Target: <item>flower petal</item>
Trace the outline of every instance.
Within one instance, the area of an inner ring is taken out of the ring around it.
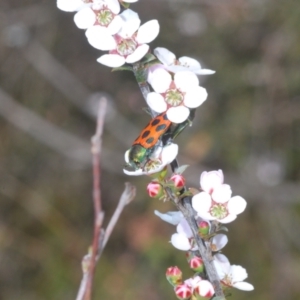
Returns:
[[[239,265],[231,265],[230,272],[232,276],[232,281],[235,282],[241,281],[245,280],[248,276],[246,269]]]
[[[184,98],[184,105],[190,108],[195,108],[200,106],[207,98],[207,92],[205,88],[199,86],[195,86],[187,91]]]
[[[188,239],[185,235],[176,233],[171,236],[171,241],[170,241],[172,245],[176,248],[180,250],[186,251],[191,249],[191,247],[190,243]]]
[[[237,283],[233,283],[232,286],[238,289],[246,291],[250,291],[254,290],[254,286],[252,284],[245,282],[235,282]]]
[[[107,29],[107,28],[97,25],[91,27],[87,29],[85,33],[89,43],[94,47],[97,49],[104,51],[111,50],[116,48],[116,42],[114,38],[110,35]]]
[[[183,71],[181,72],[177,72],[174,76],[174,81],[176,85],[176,87],[185,92],[189,90],[190,88],[195,87],[199,85],[199,80],[197,76],[193,73],[189,71]]]
[[[124,22],[122,27],[119,33],[117,34],[124,38],[132,37],[132,36],[138,29],[140,25],[140,20],[138,14],[130,9],[125,9],[120,15]]]
[[[125,169],[123,169],[123,171],[126,175],[133,176],[140,176],[145,174],[142,169],[140,169],[133,171],[129,171]]]
[[[159,31],[159,24],[157,20],[153,20],[149,21],[144,24],[139,28],[136,39],[139,44],[143,44],[152,42],[158,35]]]
[[[114,18],[108,26],[107,28],[110,34],[113,35],[117,33],[121,28],[123,24],[123,22],[122,18],[118,15],[114,17]]]
[[[200,185],[203,190],[208,193],[212,193],[213,189],[218,186],[222,184],[224,180],[224,176],[222,170],[217,170],[219,171],[212,171],[208,172],[206,171],[202,172],[201,176],[200,177]]]
[[[193,237],[193,234],[191,229],[187,221],[185,220],[187,219],[182,219],[178,225],[177,226],[177,233],[185,235],[188,239],[189,238]]]
[[[74,16],[74,21],[77,27],[81,29],[86,29],[94,25],[96,21],[96,16],[92,9],[90,7],[86,7],[77,12]]]
[[[235,214],[228,214],[225,218],[221,219],[218,219],[219,222],[225,224],[229,223],[235,220],[237,217]]]
[[[222,184],[215,188],[212,194],[212,197],[215,202],[220,203],[224,203],[228,201],[231,197],[232,192],[231,187],[227,184]]]
[[[105,54],[97,59],[97,63],[98,62],[109,67],[118,67],[122,66],[125,62],[125,58],[119,55],[113,54]]]
[[[176,56],[172,52],[165,48],[161,47],[158,47],[154,49],[154,54],[163,64],[168,65],[172,65],[174,62],[176,58]]]
[[[216,246],[215,247],[214,251],[218,251],[225,247],[225,246],[228,242],[228,237],[224,234],[218,234],[212,238],[211,243]]]
[[[198,214],[202,212],[208,212],[211,206],[212,202],[211,196],[207,193],[205,192],[201,192],[193,196],[192,201],[192,205],[194,209]]]
[[[164,221],[173,225],[178,225],[180,221],[184,218],[182,213],[178,211],[171,211],[163,214],[158,211],[156,210],[155,209],[154,214],[160,218]]]
[[[172,162],[176,157],[178,153],[178,145],[173,143],[170,144],[165,146],[164,147],[162,151],[161,157],[162,163],[164,166]]]
[[[168,118],[171,122],[179,124],[185,121],[189,117],[190,113],[190,111],[187,107],[183,106],[179,106],[175,107],[168,108],[167,115]]]
[[[247,203],[245,199],[239,196],[233,196],[228,202],[228,203],[227,207],[229,212],[234,214],[238,214],[242,213],[245,209],[247,205]]]
[[[159,113],[166,111],[167,107],[167,105],[165,101],[164,100],[163,96],[159,94],[154,92],[150,92],[147,96],[147,103],[150,107],[153,110]]]
[[[170,73],[165,70],[161,68],[155,70],[152,75],[151,85],[155,92],[160,93],[164,93],[169,88],[172,81],[172,77],[171,77]]]
[[[110,1],[106,1],[109,9],[116,15],[117,14],[119,14],[120,10],[120,4],[118,0],[108,0]]]
[[[138,46],[135,51],[131,54],[127,56],[126,61],[128,63],[132,63],[136,62],[140,60],[145,56],[149,49],[149,45],[143,44],[145,45]]]

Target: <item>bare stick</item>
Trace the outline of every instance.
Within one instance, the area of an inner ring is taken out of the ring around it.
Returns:
[[[88,268],[87,283],[84,298],[86,300],[90,300],[92,292],[92,286],[95,268],[98,251],[100,234],[104,215],[102,211],[101,199],[100,176],[100,162],[101,146],[102,142],[101,138],[103,130],[104,119],[106,111],[107,101],[105,98],[101,98],[100,100],[97,119],[97,124],[96,131],[95,135],[91,139],[92,146],[91,150],[93,158],[93,192],[94,214],[94,233],[90,259]]]

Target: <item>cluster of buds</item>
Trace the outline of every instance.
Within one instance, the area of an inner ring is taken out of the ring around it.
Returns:
[[[217,171],[203,172],[200,177],[200,190],[192,198],[192,205],[197,214],[195,217],[198,225],[198,234],[206,243],[209,247],[213,255],[213,263],[224,291],[230,288],[235,288],[246,291],[251,291],[254,287],[249,283],[243,281],[247,278],[247,272],[243,267],[235,265],[231,265],[227,257],[219,252],[228,244],[228,237],[218,231],[227,229],[221,224],[231,222],[236,218],[236,214],[241,213],[246,208],[246,201],[240,196],[231,197],[231,190],[229,185],[224,184],[224,178],[222,170]],[[155,211],[155,214],[163,220],[171,224],[176,226],[176,232],[171,237],[170,243],[178,250],[186,251],[188,263],[191,269],[195,272],[194,277],[176,285],[175,292],[179,299],[199,299],[195,295],[199,289],[201,291],[201,283],[207,288],[202,288],[202,291],[209,291],[198,294],[202,297],[211,297],[214,290],[205,274],[205,268],[202,258],[195,254],[199,250],[193,233],[187,221],[181,212],[175,211],[164,213],[165,214]],[[229,209],[231,206],[230,201],[235,198],[235,218],[232,217],[233,212]],[[197,202],[203,202],[203,193],[210,197],[209,205]],[[171,282],[169,278],[171,267],[167,272],[168,281]],[[204,209],[198,209],[202,205],[206,205]],[[212,231],[212,222],[214,222],[214,231]],[[197,189],[193,189],[194,194]],[[195,290],[195,281],[197,288]]]

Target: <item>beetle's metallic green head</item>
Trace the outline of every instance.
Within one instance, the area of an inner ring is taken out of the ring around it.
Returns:
[[[142,168],[143,166],[146,162],[149,156],[149,150],[145,148],[140,145],[133,145],[130,149],[126,151],[125,156],[125,160],[128,166],[132,167],[135,170]]]

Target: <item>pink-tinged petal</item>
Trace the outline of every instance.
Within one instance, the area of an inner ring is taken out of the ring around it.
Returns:
[[[182,72],[177,72],[174,76],[174,81],[176,85],[176,87],[180,89],[181,91],[185,92],[192,88],[193,87],[195,87],[199,85],[199,80],[197,76],[193,73],[189,71],[184,71]]]
[[[193,196],[192,201],[192,205],[194,209],[197,213],[202,212],[208,212],[212,204],[212,200],[210,195],[204,191]]]
[[[96,21],[96,16],[92,9],[89,7],[85,7],[87,8],[82,9],[75,14],[74,17],[74,21],[77,27],[81,29],[86,29],[94,25]]]
[[[113,67],[113,68],[122,66],[125,62],[125,58],[119,55],[113,54],[105,54],[97,59],[97,63],[98,62],[109,67]]]
[[[189,89],[186,93],[184,99],[184,105],[190,108],[195,108],[200,106],[207,98],[207,92],[205,88],[199,86],[195,86],[195,87]]]
[[[143,44],[145,45],[138,46],[135,51],[131,54],[127,56],[126,61],[128,63],[132,63],[136,62],[140,60],[145,56],[149,49],[149,45]]]
[[[151,20],[142,25],[138,30],[137,36],[136,39],[139,44],[143,44],[152,42],[158,35],[159,33],[159,24],[157,20]]]
[[[123,24],[123,22],[122,18],[118,15],[114,17],[114,18],[108,26],[107,28],[110,34],[113,35],[117,33],[121,28]]]
[[[122,27],[119,33],[117,34],[124,38],[129,38],[137,31],[139,27],[141,22],[138,16],[138,14],[133,11],[129,9],[125,9],[120,15],[124,22]]]
[[[166,111],[167,107],[167,105],[165,101],[164,100],[163,96],[159,94],[154,92],[150,92],[147,96],[147,103],[150,107],[153,110],[159,113]]]
[[[119,14],[120,10],[120,4],[118,0],[108,0],[110,1],[106,1],[108,5],[108,8],[115,14]]]
[[[172,81],[172,78],[169,72],[168,73],[165,69],[159,68],[153,72],[151,83],[151,85],[155,92],[159,93],[163,93],[166,92],[169,88]]]
[[[229,223],[235,220],[237,217],[235,214],[231,214],[227,215],[225,218],[221,219],[218,219],[219,222],[225,224]]]
[[[144,175],[144,173],[142,169],[139,169],[135,171],[129,171],[125,169],[123,169],[123,171],[126,175],[133,176],[139,176]]]
[[[178,151],[178,145],[173,143],[170,144],[165,146],[164,147],[161,154],[161,159],[162,163],[164,166],[170,163],[177,157]]]
[[[86,5],[81,1],[83,0],[57,0],[57,7],[61,10],[69,12],[71,12],[77,11]]]
[[[185,235],[188,239],[189,238],[193,237],[193,234],[191,229],[188,223],[185,219],[182,219],[178,225],[177,226],[177,233]]]
[[[178,106],[176,107],[172,107],[168,109],[167,114],[168,119],[174,123],[178,123],[177,124],[184,122],[188,117],[190,113],[190,110],[184,106]]]
[[[89,43],[94,47],[99,50],[106,51],[111,50],[116,48],[116,42],[114,38],[110,35],[107,29],[107,28],[97,25],[91,27],[87,29],[85,33]]]
[[[212,194],[212,197],[215,202],[220,203],[224,203],[228,201],[231,197],[232,192],[231,187],[227,184],[222,184],[215,188]]]
[[[213,189],[218,186],[222,184],[224,181],[224,176],[222,170],[217,170],[219,171],[212,171],[208,172],[206,171],[202,172],[201,176],[200,177],[200,185],[202,189],[208,193],[212,193]]]
[[[154,49],[154,54],[158,59],[159,60],[164,64],[168,66],[172,64],[174,64],[175,59],[176,61],[176,56],[172,52],[165,48],[161,47],[158,47]]]
[[[176,233],[171,236],[171,244],[176,248],[183,251],[187,251],[191,249],[191,246],[189,241],[187,237],[186,236],[181,234]]]
[[[198,285],[198,289],[197,289],[200,296],[207,298],[211,298],[214,294],[215,293],[214,290],[213,285],[207,280],[202,280]]]
[[[247,205],[247,203],[245,199],[239,196],[233,196],[228,202],[227,208],[230,213],[234,214],[238,214],[242,213],[245,209]]]
[[[212,238],[211,242],[214,246],[214,251],[218,251],[225,247],[228,242],[228,237],[224,234],[218,234]]]
[[[180,221],[184,218],[182,213],[178,211],[171,211],[164,214],[159,212],[160,211],[155,210],[154,213],[154,214],[160,218],[164,221],[173,225],[178,225]]]
[[[248,276],[246,269],[241,266],[237,265],[232,265],[230,269],[230,272],[232,276],[232,281],[235,282],[241,281],[245,280]]]
[[[254,290],[254,286],[252,284],[245,282],[237,282],[235,283],[234,283],[231,285],[235,288],[246,291],[250,291]]]

